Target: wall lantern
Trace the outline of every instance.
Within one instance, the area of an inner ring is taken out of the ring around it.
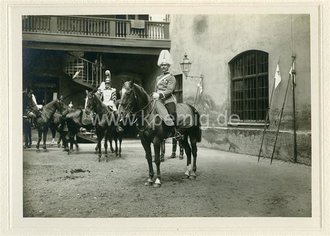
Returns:
[[[198,103],[200,99],[204,89],[203,86],[203,75],[201,74],[200,76],[190,75],[189,74],[191,66],[192,63],[190,61],[186,53],[185,53],[184,57],[181,63],[180,64],[182,72],[185,76],[187,80],[187,78],[198,79],[197,90],[194,101],[194,106]]]
[[[198,76],[190,75],[189,74],[192,62],[191,64],[191,62],[188,57],[186,53],[185,53],[184,57],[181,63],[180,62],[181,69],[187,80],[187,78],[198,78],[202,80],[203,79],[203,75]]]

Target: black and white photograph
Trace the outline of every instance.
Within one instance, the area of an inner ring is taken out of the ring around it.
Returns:
[[[75,219],[79,220],[92,219],[137,220],[173,220],[174,228],[180,231],[180,220],[213,219],[258,219],[306,222],[320,219],[320,195],[321,181],[316,172],[323,170],[320,146],[320,116],[319,47],[317,15],[314,10],[293,10],[265,12],[201,11],[183,12],[184,5],[179,11],[132,10],[90,11],[54,13],[39,11],[25,12],[23,7],[11,27],[18,27],[20,58],[16,58],[21,76],[8,84],[11,92],[14,88],[17,96],[9,98],[9,109],[16,109],[9,116],[9,130],[19,131],[15,139],[11,136],[10,150],[16,149],[13,163],[17,165],[20,187],[14,202],[18,199],[21,205],[14,206],[21,221]],[[11,58],[10,70],[15,71]],[[11,121],[14,117],[18,122]]]

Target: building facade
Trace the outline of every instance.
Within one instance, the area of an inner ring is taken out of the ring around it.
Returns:
[[[310,85],[311,81],[310,54],[310,20],[309,15],[171,15],[170,34],[172,35],[171,42],[171,53],[176,64],[172,66],[173,74],[181,71],[179,63],[186,52],[192,63],[190,75],[203,75],[204,80],[202,97],[196,106],[203,115],[203,136],[202,145],[208,147],[245,154],[258,155],[267,112],[272,97],[263,150],[263,156],[270,157],[273,150],[277,127],[279,123],[279,114],[282,109],[292,63],[292,55],[296,55],[295,66],[296,73],[295,102],[297,139],[298,163],[311,164],[311,94]],[[294,161],[293,128],[293,100],[292,83],[290,82],[275,152],[274,158],[290,161]],[[183,80],[183,100],[192,103],[195,99],[198,79],[187,78]],[[281,80],[271,97],[277,65],[279,65]]]

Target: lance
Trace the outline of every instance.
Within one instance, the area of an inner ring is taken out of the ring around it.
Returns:
[[[275,150],[278,137],[280,127],[283,114],[284,108],[286,101],[288,90],[290,83],[290,79],[292,79],[292,74],[295,58],[295,56],[292,56],[292,62],[291,66],[290,73],[287,84],[285,95],[282,106],[280,114],[279,122],[276,133],[275,140],[272,153],[271,160],[271,165],[273,160]]]
[[[295,65],[294,62],[293,62],[291,74],[292,74],[292,78],[293,94],[293,122],[294,140],[294,161],[296,164],[297,160],[297,147],[296,130],[296,119],[295,98],[295,85],[296,87],[295,78],[296,73],[295,69]]]
[[[263,132],[261,144],[259,151],[258,158],[258,162],[259,162],[261,155],[263,145],[265,134],[267,127],[267,122],[269,118],[269,114],[270,108],[272,101],[274,91],[275,87],[275,77],[274,79],[273,86],[272,90],[269,104],[266,114],[265,118],[265,122]]]

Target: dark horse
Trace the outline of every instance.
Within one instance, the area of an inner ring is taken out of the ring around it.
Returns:
[[[33,113],[36,115],[36,118],[34,119],[35,125],[38,131],[38,141],[36,147],[38,152],[39,148],[41,139],[43,139],[43,149],[46,150],[46,144],[47,136],[49,125],[49,123],[53,116],[56,111],[61,109],[63,105],[62,101],[58,100],[54,100],[43,107],[41,111],[40,112],[35,104],[32,108]]]
[[[165,125],[165,124],[157,114],[154,103],[144,89],[131,81],[129,81],[124,83],[122,90],[121,104],[119,108],[119,112],[123,117],[131,115],[136,115],[142,127],[139,134],[140,136],[141,142],[144,148],[149,168],[149,177],[147,180],[146,185],[152,185],[156,187],[161,187],[160,161],[161,163],[160,156],[161,144],[164,139],[173,135],[173,128]],[[186,128],[180,128],[180,132],[184,137],[181,143],[185,150],[187,157],[187,171],[184,173],[189,177],[196,177],[197,142],[201,142],[201,133],[199,115],[195,108],[187,104],[182,104],[177,104],[178,107],[184,108],[185,111],[190,111],[186,114],[180,114],[179,109],[177,109],[178,115],[178,121],[180,120],[179,116],[184,115],[185,117],[190,116],[190,126],[186,126]],[[157,169],[157,173],[155,181],[153,180],[154,174],[151,151],[151,143],[153,143],[155,151],[155,162]],[[191,153],[193,156],[193,165],[191,168]],[[188,141],[188,137],[190,141],[190,145]]]
[[[98,160],[100,161],[102,156],[101,149],[101,142],[104,137],[104,147],[105,151],[106,161],[108,161],[107,150],[109,140],[119,138],[115,135],[116,129],[116,125],[118,121],[118,116],[112,111],[104,105],[98,96],[93,92],[87,92],[86,102],[86,106],[85,110],[86,114],[90,114],[92,112],[96,113],[96,116],[94,118],[93,123],[95,127],[97,138],[97,146],[96,150],[98,151],[99,156]],[[121,137],[120,135],[119,144],[119,157],[121,154]]]
[[[65,116],[66,123],[68,131],[68,134],[70,146],[68,150],[68,155],[73,149],[73,144],[75,144],[76,148],[77,151],[79,148],[76,137],[81,128],[86,128],[84,129],[90,130],[94,127],[93,126],[92,118],[86,115],[86,112],[82,109],[71,109]]]

